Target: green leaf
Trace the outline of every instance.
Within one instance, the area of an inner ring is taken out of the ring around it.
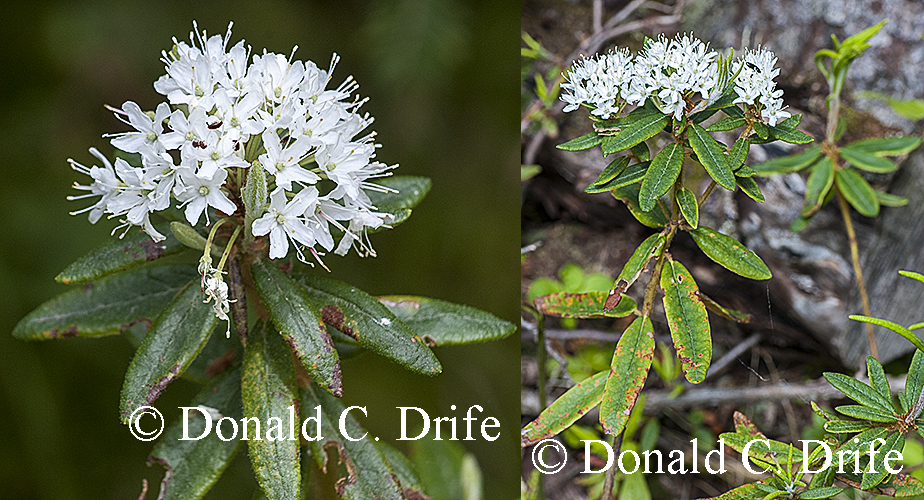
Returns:
[[[682,144],[671,143],[660,151],[653,160],[642,182],[639,194],[640,209],[646,212],[653,210],[658,199],[669,191],[679,175],[683,164],[684,153]]]
[[[309,303],[320,312],[322,322],[357,340],[363,346],[376,352],[410,370],[424,375],[433,376],[442,372],[440,363],[421,337],[406,326],[386,307],[369,294],[347,284],[321,276],[307,273],[301,273],[293,276],[294,280],[303,286]]]
[[[67,284],[80,283],[98,279],[114,273],[120,272],[163,257],[181,252],[188,248],[178,241],[167,229],[166,224],[157,227],[160,232],[166,234],[166,239],[160,242],[156,242],[146,233],[142,231],[132,231],[126,238],[109,241],[78,260],[69,266],[55,278],[58,282]]]
[[[764,280],[772,278],[772,273],[758,256],[752,251],[736,240],[705,226],[700,227],[690,231],[691,236],[702,251],[712,260],[733,272],[745,277],[757,280]]]
[[[924,350],[924,341],[920,337],[910,330],[902,326],[890,321],[882,319],[869,317],[858,315],[850,315],[849,319],[873,324],[887,328],[907,339],[920,350]]]
[[[710,363],[712,354],[711,333],[705,306],[699,296],[699,290],[692,276],[683,265],[675,261],[667,260],[664,264],[660,278],[660,285],[664,292],[663,301],[665,312],[677,355],[681,362],[681,367],[688,381],[695,384],[704,381]]]
[[[525,181],[541,173],[542,169],[541,165],[521,165],[521,174],[520,178],[521,182]]]
[[[878,422],[892,423],[897,421],[897,419],[892,412],[887,413],[877,409],[859,405],[843,405],[835,408],[835,410],[844,415],[860,419]]]
[[[601,403],[600,418],[604,432],[617,437],[624,428],[649,371],[655,345],[651,320],[646,317],[638,317],[624,332],[616,347]]]
[[[909,203],[909,199],[901,196],[891,194],[876,190],[874,190],[877,198],[881,206],[895,207],[904,206]]]
[[[897,272],[903,276],[914,279],[924,284],[924,275],[911,271],[901,270]]]
[[[763,434],[746,434],[738,432],[736,433],[724,433],[719,436],[722,441],[728,446],[742,454],[744,449],[748,442],[760,440],[749,448],[749,457],[753,460],[759,460],[773,464],[774,457],[787,457],[791,445],[766,438]],[[793,463],[802,462],[803,458],[800,448],[793,448]]]
[[[586,193],[593,193],[606,192],[636,183],[644,178],[650,166],[650,162],[645,162],[630,165],[622,172],[613,179],[603,184],[596,186],[589,186],[585,190]]]
[[[692,123],[688,130],[688,138],[690,143],[701,163],[712,178],[719,185],[729,190],[734,190],[736,185],[733,173],[725,153],[725,148],[700,126]]]
[[[699,215],[698,202],[695,195],[688,189],[682,186],[677,192],[676,197],[681,213],[690,226],[695,229],[698,225],[698,219]]]
[[[896,156],[909,153],[918,147],[921,143],[921,138],[916,136],[895,136],[884,138],[874,138],[856,141],[847,145],[842,148],[857,152],[861,152],[881,156]]]
[[[117,334],[137,322],[146,322],[150,324],[184,287],[197,278],[196,267],[184,265],[168,265],[164,266],[146,266],[133,270],[108,276],[92,283],[70,290],[44,303],[24,317],[16,326],[12,333],[14,337],[25,340],[43,340],[74,336],[97,336]]]
[[[580,151],[592,148],[601,144],[603,137],[598,135],[596,132],[592,132],[558,145],[556,148],[567,151]]]
[[[588,186],[588,189],[594,187],[598,187],[607,183],[612,180],[626,169],[630,160],[629,156],[620,156],[607,165],[595,181]]]
[[[801,131],[790,128],[786,128],[775,126],[769,126],[769,137],[777,139],[792,144],[803,144],[810,143],[814,141],[813,137]]]
[[[268,499],[299,499],[301,482],[299,437],[300,431],[295,373],[290,351],[270,323],[262,321],[255,326],[245,348],[241,386],[244,418],[256,420],[249,423],[242,423],[241,437],[247,440],[250,459],[257,480]]]
[[[388,189],[388,193],[375,190],[366,190],[373,205],[381,212],[389,212],[413,208],[423,200],[430,190],[432,183],[429,178],[416,176],[398,175],[389,177],[375,179],[373,183]]]
[[[827,432],[834,433],[858,433],[869,429],[871,426],[870,422],[842,420],[832,420],[825,423],[824,427]]]
[[[844,147],[839,150],[840,157],[850,164],[859,169],[877,173],[886,173],[896,171],[898,166],[895,162],[879,156],[861,151],[853,150],[848,147]]]
[[[729,167],[734,171],[735,171],[737,176],[745,176],[741,173],[736,171],[742,167],[748,156],[750,143],[746,138],[739,138],[733,145],[729,153],[728,158]]]
[[[844,168],[836,171],[835,176],[835,182],[840,192],[849,203],[861,214],[868,217],[875,217],[879,212],[879,203],[874,191],[868,183],[854,169]]]
[[[801,122],[802,116],[801,114],[795,114],[784,120],[776,125],[777,128],[786,129],[793,129],[798,126]]]
[[[656,233],[645,239],[636,249],[621,271],[608,294],[606,302],[604,306],[605,311],[613,310],[622,300],[623,294],[637,279],[650,260],[658,254],[665,240],[664,234]]]
[[[601,291],[582,293],[570,293],[562,292],[538,297],[534,302],[535,307],[544,314],[560,317],[571,318],[586,318],[625,317],[634,312],[637,306],[634,300],[630,297],[623,295],[617,306],[612,310],[605,313],[604,309],[609,293]]]
[[[405,498],[397,476],[373,437],[359,424],[354,416],[363,411],[355,408],[344,414],[346,408],[336,399],[313,387],[300,389],[300,406],[303,412],[313,414],[320,410],[320,435],[318,439],[308,441],[309,448],[319,468],[326,473],[329,465],[336,469],[336,462],[332,464],[328,460],[328,449],[335,450],[340,461],[346,464],[347,477],[340,479],[336,484],[338,496],[350,500],[397,500]],[[342,420],[344,433],[337,427]]]
[[[516,326],[487,312],[467,306],[419,296],[395,296],[378,297],[379,301],[386,307],[404,324],[428,343],[437,346],[461,345],[485,342],[506,338],[516,331]]]
[[[746,165],[741,165],[734,171],[736,178],[748,178],[756,176],[758,173]]]
[[[245,208],[245,219],[244,226],[248,237],[252,237],[252,225],[255,220],[261,217],[266,210],[268,205],[267,201],[268,195],[266,174],[262,165],[259,161],[251,162],[251,167],[247,170],[246,182],[241,191],[241,197],[243,200]]]
[[[924,119],[924,100],[918,99],[896,99],[881,93],[866,91],[857,92],[857,96],[863,98],[880,100],[886,102],[896,112],[902,116],[912,120],[919,120]]]
[[[141,406],[150,405],[170,383],[182,374],[206,344],[212,330],[217,322],[212,306],[203,302],[204,295],[198,286],[191,284],[184,289],[163,311],[154,322],[134,356],[127,370],[121,394],[120,406],[122,422],[127,424],[132,413]]]
[[[746,125],[746,119],[742,117],[733,117],[729,116],[714,123],[705,129],[708,132],[728,131]]]
[[[910,475],[899,473],[896,477],[886,481],[879,486],[883,489],[888,488],[894,490],[894,497],[910,497],[918,495],[924,495],[924,484],[918,479]],[[919,427],[919,432],[922,430]]]
[[[861,404],[888,413],[893,411],[892,406],[890,401],[875,391],[869,386],[853,378],[846,375],[834,372],[824,372],[823,375],[830,384],[848,397]]]
[[[409,490],[415,490],[419,497],[423,494],[421,481],[414,470],[414,466],[406,456],[400,451],[383,441],[376,441],[375,446],[381,451],[387,462],[393,470],[400,484],[407,494]],[[408,494],[409,498],[414,497]]]
[[[867,373],[870,379],[870,386],[874,389],[886,399],[891,400],[892,396],[891,389],[887,380],[882,366],[874,356],[868,356],[866,360],[867,364]]]
[[[714,497],[704,500],[751,500],[763,496],[762,490],[758,487],[763,483],[759,481],[756,482],[745,484],[728,491],[716,497]]]
[[[521,430],[521,446],[526,447],[535,444],[544,439],[557,435],[599,404],[602,399],[606,380],[609,372],[602,371],[574,386],[557,399],[534,420]]]
[[[749,197],[758,202],[764,203],[765,199],[756,181],[751,177],[736,176],[737,186]]]
[[[251,268],[258,294],[275,325],[299,360],[316,382],[338,398],[342,395],[342,378],[338,354],[319,314],[312,305],[305,289],[276,267],[272,262],[264,260],[253,261]]]
[[[805,201],[801,213],[802,217],[809,217],[818,211],[821,207],[834,182],[834,167],[833,163],[829,158],[825,157],[813,167],[806,184]]]
[[[902,409],[906,412],[908,412],[921,395],[924,390],[924,350],[918,349],[914,354],[909,368],[904,391],[905,398],[908,404]]]
[[[214,484],[231,461],[242,443],[239,439],[222,440],[215,429],[218,420],[194,408],[203,406],[217,410],[222,417],[227,417],[239,422],[243,416],[241,405],[240,371],[235,370],[209,381],[206,387],[196,395],[189,404],[188,434],[184,437],[183,430],[185,413],[168,427],[151,452],[149,463],[156,462],[164,465],[167,469],[158,498],[165,500],[182,500],[202,498]],[[230,436],[229,424],[222,425],[223,436]],[[204,434],[208,430],[207,434],[200,439],[191,439]]]
[[[641,223],[649,227],[658,228],[664,227],[669,221],[669,216],[661,205],[656,205],[651,211],[647,212],[641,210],[638,199],[640,188],[640,184],[630,184],[630,185],[618,188],[612,191],[613,196],[623,202],[627,207],[632,215]]]
[[[753,124],[753,130],[761,139],[765,140],[769,140],[769,130],[767,126],[763,123],[758,121]]]
[[[793,155],[776,158],[756,165],[752,165],[751,168],[756,171],[758,176],[767,176],[786,173],[798,172],[814,164],[822,155],[820,146],[811,146],[801,153]]]
[[[899,432],[894,432],[888,436],[883,444],[879,447],[878,452],[875,456],[875,461],[872,465],[873,472],[870,472],[870,466],[864,467],[860,488],[866,490],[868,490],[880,484],[886,477],[890,475],[883,462],[886,454],[895,449],[900,457],[905,441],[903,434]]]
[[[817,500],[830,498],[842,492],[844,488],[832,487],[823,487],[821,488],[814,488],[805,490],[799,494],[798,498],[801,500]]]
[[[638,108],[627,115],[627,119],[623,124],[622,129],[603,143],[603,152],[604,156],[630,148],[653,136],[663,129],[670,121],[670,116],[643,107]]]
[[[629,149],[637,157],[639,162],[646,162],[651,161],[650,150],[646,142],[641,142]]]

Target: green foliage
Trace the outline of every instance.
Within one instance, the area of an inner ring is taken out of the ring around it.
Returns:
[[[853,320],[872,324],[884,327],[900,335],[905,338],[910,342],[920,351],[924,351],[924,340],[912,330],[923,327],[924,323],[918,323],[907,328],[896,323],[883,319],[859,315],[852,315],[848,317]],[[907,271],[899,271],[899,274],[916,280],[924,283],[924,275],[915,272]]]

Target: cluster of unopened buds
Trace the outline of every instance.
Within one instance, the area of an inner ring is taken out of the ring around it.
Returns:
[[[165,238],[149,219],[153,213],[181,207],[186,221],[195,228],[204,217],[206,227],[212,224],[211,208],[224,217],[247,221],[249,237],[267,237],[270,259],[285,258],[291,243],[300,260],[305,261],[304,248],[319,261],[325,250],[344,256],[353,247],[361,255],[374,255],[366,231],[389,226],[394,215],[377,211],[366,190],[388,191],[369,180],[390,175],[394,167],[375,161],[374,132],[365,132],[373,118],[358,111],[365,100],[352,95],[359,85],[349,76],[337,88],[327,88],[339,57],[334,55],[327,71],[310,62],[293,60],[295,48],[290,56],[266,52],[254,55],[242,40],[229,48],[231,25],[225,35],[209,37],[195,25],[189,43],[174,39],[172,50],[163,52],[166,73],[153,84],[156,91],[167,98],[147,113],[135,102],[125,102],[115,115],[134,130],[108,135],[112,146],[121,151],[113,162],[93,147],[89,150],[103,165],[88,167],[69,159],[73,168],[92,177],[92,183],[74,187],[87,193],[69,199],[99,197],[95,204],[73,213],[89,212],[90,223],[95,223],[105,214],[120,219],[122,227],[139,226],[157,242]],[[200,270],[203,290],[215,303],[216,316],[226,320],[228,308],[227,286],[221,278],[221,266],[212,269],[210,259]],[[336,246],[331,227],[342,234]]]
[[[703,42],[689,35],[679,35],[674,39],[647,39],[643,50],[633,58],[627,49],[614,49],[608,53],[578,60],[565,75],[567,82],[561,85],[566,112],[577,109],[581,104],[589,105],[593,115],[602,119],[618,114],[628,105],[642,106],[649,99],[663,112],[680,121],[683,116],[704,109],[721,98],[726,87],[720,76],[720,55]],[[768,50],[759,48],[746,54],[733,63],[735,103],[743,103],[755,108],[762,120],[772,126],[790,116],[781,100],[782,90],[777,89],[773,80],[780,72],[774,66],[778,59]]]

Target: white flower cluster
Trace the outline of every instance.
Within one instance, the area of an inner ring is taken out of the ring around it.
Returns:
[[[662,36],[656,40],[647,40],[644,49],[633,59],[627,49],[617,49],[605,54],[578,60],[564,76],[567,82],[560,86],[564,91],[561,98],[566,104],[564,111],[572,111],[585,104],[592,108],[592,114],[603,119],[619,114],[627,104],[641,106],[649,99],[664,113],[679,119],[702,102],[712,102],[720,97],[719,59],[719,54],[702,41],[689,35],[678,35],[674,40],[668,40]],[[734,103],[743,102],[752,105],[757,101],[761,109],[761,116],[771,125],[790,114],[782,110],[781,90],[776,90],[773,79],[780,71],[773,68],[776,59],[771,52],[759,49],[748,53],[732,67],[734,71],[742,68],[735,81],[735,91],[739,97]],[[699,100],[693,100],[698,92]]]
[[[94,205],[74,213],[88,212],[93,224],[105,213],[122,218],[123,225],[139,225],[158,242],[165,237],[152,226],[150,214],[170,207],[174,198],[185,211],[185,218],[193,227],[205,216],[206,225],[210,224],[210,207],[227,216],[245,214],[242,193],[249,168],[261,167],[266,173],[267,211],[253,215],[252,234],[270,237],[270,258],[286,257],[291,240],[300,259],[304,260],[299,244],[318,257],[316,246],[343,255],[354,245],[359,253],[375,255],[365,237],[366,230],[391,223],[393,215],[377,212],[365,190],[385,190],[367,181],[388,175],[393,167],[374,161],[374,132],[359,136],[372,122],[372,118],[357,111],[366,100],[350,97],[359,86],[349,77],[335,89],[327,88],[338,58],[335,54],[327,71],[312,62],[293,61],[291,56],[265,52],[251,57],[251,48],[241,41],[229,48],[231,25],[225,35],[208,37],[195,26],[189,43],[175,40],[171,51],[162,53],[167,72],[154,83],[155,90],[167,98],[152,112],[144,112],[135,102],[127,101],[116,115],[135,130],[108,135],[114,148],[140,156],[140,165],[118,158],[112,163],[96,149],[89,150],[103,165],[88,167],[70,160],[74,168],[92,177],[92,184],[74,186],[89,193],[71,198],[101,197]],[[330,225],[344,232],[336,249]],[[332,180],[326,193],[319,190],[319,180]]]

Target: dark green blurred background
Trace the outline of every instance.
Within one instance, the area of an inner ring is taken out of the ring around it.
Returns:
[[[252,47],[287,54],[298,44],[296,57],[326,67],[334,50],[343,57],[333,76],[336,84],[352,73],[370,100],[362,109],[374,115],[381,162],[402,164],[397,173],[431,176],[434,188],[409,221],[396,230],[373,235],[378,259],[327,257],[333,276],[376,294],[419,294],[476,306],[518,324],[519,282],[518,69],[519,5],[511,1],[412,0],[316,2],[275,1],[218,3],[117,1],[91,2],[39,1],[5,4],[0,29],[2,43],[0,93],[0,294],[3,298],[0,330],[0,497],[18,499],[137,498],[143,477],[149,480],[154,498],[163,468],[144,466],[151,445],[136,441],[118,419],[118,396],[133,351],[120,336],[28,343],[10,337],[15,322],[41,303],[68,288],[52,281],[60,269],[108,239],[114,220],[91,226],[84,215],[70,218],[66,212],[87,206],[85,202],[67,202],[71,182],[89,180],[68,168],[67,157],[92,165],[87,149],[93,145],[111,157],[112,147],[100,135],[124,129],[102,106],[132,100],[151,110],[161,100],[151,85],[163,71],[159,51],[171,47],[171,36],[187,40],[193,18],[211,34],[223,33],[230,19],[235,22],[231,44],[244,37]],[[398,406],[420,406],[434,416],[463,416],[466,407],[477,403],[503,423],[499,442],[466,442],[485,472],[485,498],[513,499],[518,495],[519,359],[518,338],[478,346],[436,349],[445,372],[434,380],[414,375],[370,354],[344,363],[345,403],[369,406],[365,426],[388,441],[397,437]],[[207,498],[250,498],[255,485],[244,450]],[[194,384],[178,380],[156,403],[170,419],[198,389]]]

